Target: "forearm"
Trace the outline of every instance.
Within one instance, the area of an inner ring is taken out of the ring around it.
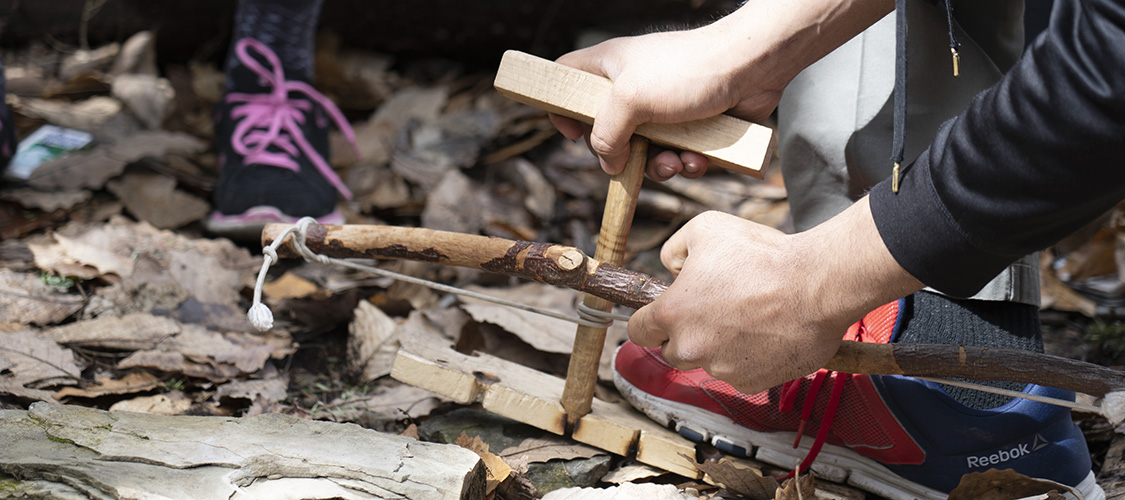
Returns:
[[[861,32],[893,10],[893,0],[750,0],[736,11],[708,27],[728,50],[723,51],[731,60],[731,67],[735,69],[737,82],[767,82],[779,91],[801,71]]]

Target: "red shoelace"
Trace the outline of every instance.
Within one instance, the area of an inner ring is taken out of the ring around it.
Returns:
[[[321,106],[345,136],[358,157],[359,153],[354,133],[343,114],[332,101],[305,82],[285,80],[281,63],[277,55],[261,42],[251,38],[243,38],[236,43],[236,54],[239,60],[272,89],[267,93],[230,93],[226,98],[227,103],[241,103],[230,110],[233,118],[244,118],[232,132],[231,143],[234,151],[244,156],[247,163],[270,165],[295,171],[300,169],[294,157],[301,153],[307,156],[321,175],[327,179],[346,199],[353,196],[325,160],[306,139],[300,127],[313,105],[307,100],[288,98],[291,92],[299,93]],[[270,68],[265,68],[248,52],[252,49],[267,61]],[[283,153],[266,150],[271,145]]]
[[[821,369],[812,375],[812,380],[806,392],[801,412],[800,422],[793,445],[794,449],[798,448],[807,423],[813,412],[819,392],[827,379],[831,377],[833,382],[829,398],[811,447],[803,460],[795,470],[790,472],[783,479],[793,477],[797,471],[808,471],[824,445],[834,420],[846,382],[853,376],[853,374],[830,371],[826,369]],[[805,376],[788,382],[783,385],[778,410],[783,414],[792,411]],[[861,323],[854,326],[855,333],[853,338],[850,330],[844,339],[862,342],[866,332],[865,326]]]

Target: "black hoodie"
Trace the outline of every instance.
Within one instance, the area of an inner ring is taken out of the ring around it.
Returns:
[[[1087,222],[1092,221],[1125,197],[1125,0],[1059,0],[1047,30],[1040,35],[1010,72],[995,86],[979,94],[961,114],[942,125],[930,147],[912,164],[903,169],[899,193],[892,193],[889,179],[874,187],[869,198],[874,219],[883,241],[901,266],[927,285],[951,295],[967,296],[976,292],[1003,268],[1020,257],[1053,244]]]

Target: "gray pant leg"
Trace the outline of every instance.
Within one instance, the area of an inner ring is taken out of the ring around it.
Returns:
[[[892,168],[891,155],[895,38],[893,13],[802,72],[786,89],[779,107],[779,139],[783,173],[796,229],[802,231],[819,224],[848,207],[876,183],[889,176]],[[990,15],[981,22],[982,13],[967,8],[958,10],[962,17],[973,17],[956,30],[961,46],[960,77],[953,78],[945,12],[925,1],[911,1],[907,11],[909,20],[906,146],[904,165],[913,161],[930,143],[940,124],[960,112],[977,93],[994,84],[1017,58],[1022,47],[1022,2],[991,0],[986,5]],[[1039,304],[1038,257],[1034,254],[1021,259],[992,280],[974,299]]]

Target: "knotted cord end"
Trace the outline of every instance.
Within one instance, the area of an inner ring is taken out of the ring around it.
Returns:
[[[273,327],[273,316],[271,311],[268,306],[260,302],[253,305],[248,311],[247,316],[252,325],[259,331],[267,331]]]

